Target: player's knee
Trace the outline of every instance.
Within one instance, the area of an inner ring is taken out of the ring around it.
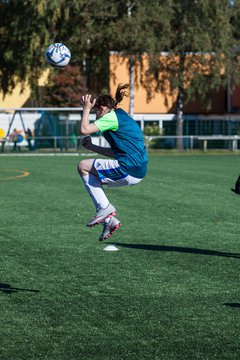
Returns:
[[[83,161],[80,161],[77,167],[77,170],[80,176],[83,176],[87,174],[88,172],[86,169],[86,167],[85,160],[81,160]]]

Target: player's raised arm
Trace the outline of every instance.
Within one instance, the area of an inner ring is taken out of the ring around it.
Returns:
[[[89,94],[85,94],[87,95],[82,96],[81,101],[83,108],[83,114],[81,124],[80,131],[82,135],[87,135],[98,132],[99,130],[96,125],[92,124],[89,123],[89,115],[91,110],[94,106],[96,101],[96,99],[93,99],[93,101],[91,101],[91,95]]]

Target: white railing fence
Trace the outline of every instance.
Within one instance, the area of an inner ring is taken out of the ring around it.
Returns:
[[[163,149],[177,149],[177,139],[180,138],[182,139],[183,147],[184,150],[197,150],[197,149],[205,151],[212,149],[223,149],[232,151],[236,151],[240,150],[240,135],[233,135],[229,136],[223,135],[213,135],[209,136],[197,135],[190,135],[188,136],[151,136],[145,137],[147,141],[148,148]]]
[[[216,150],[226,150],[236,152],[240,150],[240,135],[230,136],[212,135],[214,136],[184,136],[180,137],[174,136],[144,136],[145,142],[148,149],[157,150],[177,150],[177,139],[182,137],[183,149],[186,151],[203,150],[201,151]],[[20,153],[25,153],[29,152],[34,153],[78,153],[89,152],[82,147],[81,142],[82,136],[42,136],[40,137],[35,137],[24,139],[15,146],[11,138],[0,138],[0,153],[5,154]],[[105,147],[110,147],[103,136],[93,136],[92,140],[94,144]]]

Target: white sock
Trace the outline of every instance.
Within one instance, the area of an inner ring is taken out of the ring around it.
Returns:
[[[94,174],[89,173],[89,174],[82,176],[81,177],[84,183],[86,189],[91,197],[96,208],[96,209],[105,208],[109,205],[109,200],[108,200],[104,191],[102,187],[101,181],[98,177],[93,175]]]

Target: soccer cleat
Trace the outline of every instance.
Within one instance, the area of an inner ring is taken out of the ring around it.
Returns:
[[[239,194],[240,196],[240,176],[239,176],[235,184],[235,188],[233,189],[234,188],[230,189],[237,194]]]
[[[115,215],[116,215],[116,210],[114,206],[110,204],[106,207],[107,208],[97,210],[96,214],[94,216],[91,221],[87,224],[87,227],[91,227],[103,222],[106,218],[111,217]]]
[[[111,217],[110,221],[108,223],[104,222],[104,224],[103,231],[99,239],[99,241],[103,241],[112,235],[121,225],[120,221],[116,218],[115,217]]]

